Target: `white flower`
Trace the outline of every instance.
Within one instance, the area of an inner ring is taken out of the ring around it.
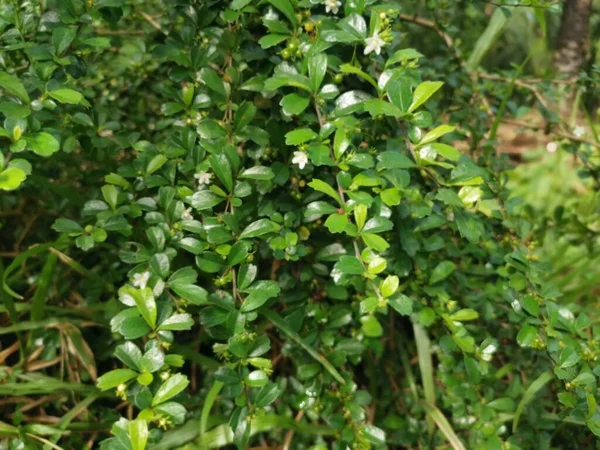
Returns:
[[[342,4],[341,1],[337,0],[326,0],[324,1],[326,12],[328,13],[332,12],[334,14],[338,14],[339,10],[339,8]]]
[[[554,142],[549,142],[546,146],[546,150],[551,153],[553,153],[557,151],[558,147],[558,145]]]
[[[574,129],[573,133],[575,137],[582,138],[585,134],[585,128],[582,126],[576,126]]]
[[[308,164],[308,157],[306,153],[301,151],[295,151],[294,154],[292,161],[293,164],[297,164],[301,170]]]
[[[193,220],[193,217],[191,213],[192,209],[193,208],[189,208],[185,209],[181,216],[181,219],[184,220]]]
[[[208,172],[202,171],[195,174],[194,177],[198,180],[198,184],[201,185],[206,185],[210,184],[210,181],[212,177],[212,174]]]
[[[150,272],[146,271],[146,272],[134,274],[133,279],[133,286],[143,289],[147,287],[146,286],[150,277]]]
[[[378,32],[375,32],[372,36],[365,39],[366,46],[364,50],[364,55],[367,55],[374,51],[378,56],[381,52],[381,48],[386,45],[386,42],[380,37]]]

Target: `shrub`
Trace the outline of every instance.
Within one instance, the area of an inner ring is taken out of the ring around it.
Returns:
[[[454,449],[539,448],[538,431],[556,429],[558,422],[578,425],[561,439],[562,445],[588,438],[581,425],[600,434],[600,414],[596,413],[597,331],[588,315],[558,301],[560,293],[545,277],[547,267],[530,253],[530,224],[516,214],[515,203],[507,200],[506,179],[495,170],[503,161],[488,151],[476,161],[451,145],[462,135],[447,122],[441,95],[454,95],[416,49],[403,47],[397,6],[370,1],[299,1],[165,2],[160,23],[134,1],[71,2],[56,3],[61,25],[46,15],[48,30],[25,54],[33,58],[26,77],[3,73],[0,84],[9,98],[5,128],[11,152],[27,148],[42,155],[89,145],[107,161],[103,185],[83,207],[82,217],[58,218],[52,228],[73,238],[81,250],[96,252],[128,270],[117,295],[122,307],[109,318],[116,358],[105,365],[97,387],[133,406],[133,415],[118,420],[100,447],[108,450],[170,448],[194,440],[197,448],[234,445],[246,449],[255,433],[268,432],[273,442],[296,448],[390,448],[451,445]],[[140,22],[156,30],[152,38],[122,36],[109,26],[106,37],[96,36],[101,19],[115,27]],[[8,164],[10,189],[18,187],[13,168],[27,174],[25,162]],[[90,60],[85,77],[70,72]],[[127,71],[113,65],[112,47]],[[87,55],[99,45],[108,53]],[[21,22],[19,39],[30,32]],[[38,101],[53,112],[36,111]],[[21,110],[21,119],[8,116]]]

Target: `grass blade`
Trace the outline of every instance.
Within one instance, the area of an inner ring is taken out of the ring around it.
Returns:
[[[95,401],[99,398],[99,394],[90,394],[83,400],[65,414],[55,426],[57,428],[64,432],[72,421],[80,412],[88,407]],[[56,444],[62,434],[63,433],[58,433],[53,435],[50,441]]]
[[[180,354],[186,359],[191,361],[206,369],[211,370],[215,370],[222,366],[220,362],[214,359],[199,353],[189,346],[175,344],[172,348],[174,353]]]
[[[477,69],[483,59],[493,44],[499,37],[503,31],[507,23],[508,19],[507,12],[502,8],[497,7],[494,11],[488,25],[477,41],[472,53],[467,61],[466,66],[469,71],[473,71]]]
[[[38,281],[36,290],[32,298],[32,306],[30,320],[34,321],[41,320],[44,315],[44,311],[45,303],[49,293],[52,279],[56,268],[56,263],[58,258],[56,254],[50,253],[44,264],[43,268]]]
[[[2,289],[0,289],[0,300],[4,305],[9,315],[10,319],[14,326],[19,326],[19,318],[15,304],[13,298],[9,295]],[[16,332],[19,343],[21,360],[25,357],[25,341],[22,334],[20,330],[16,331]],[[0,257],[0,275],[2,279],[4,279],[5,269]]]
[[[50,250],[48,249],[54,245],[54,243],[46,243],[33,246],[13,259],[12,263],[5,269],[2,278],[2,282],[4,291],[13,297],[19,299],[23,299],[23,297],[10,288],[7,281],[10,274],[20,267],[22,263],[30,257],[44,252]]]
[[[454,450],[466,450],[466,448],[462,442],[456,434],[452,427],[446,418],[440,410],[436,406],[432,405],[427,402],[422,402],[423,406],[429,418],[433,420],[441,432],[446,438]]]
[[[435,396],[433,370],[431,354],[430,342],[426,332],[422,326],[415,323],[413,327],[417,349],[419,365],[421,373],[425,400],[431,405],[435,405]]]
[[[198,438],[199,429],[197,421],[191,420],[181,427],[171,431],[166,432],[160,443],[148,446],[148,450],[170,450],[176,448],[182,450],[200,450],[218,448],[222,448],[229,445],[233,442],[234,433],[227,423],[216,426]],[[273,414],[269,414],[252,420],[250,436],[275,429],[280,430],[293,429],[300,433],[319,436],[332,436],[336,434],[335,430],[327,426],[308,424],[310,423],[295,422],[293,418]],[[198,437],[194,443],[190,442]],[[186,443],[189,445],[181,446]]]
[[[221,381],[215,381],[212,387],[208,393],[203,406],[200,419],[200,436],[203,436],[206,432],[208,420],[213,404],[224,385]]]
[[[299,345],[318,362],[322,364],[329,373],[341,384],[345,384],[345,381],[341,375],[333,365],[322,355],[316,351],[310,346],[293,330],[289,327],[282,317],[277,314],[276,312],[264,309],[259,312],[291,339]]]
[[[549,381],[553,379],[553,374],[550,372],[543,372],[537,379],[533,381],[527,389],[522,399],[518,405],[515,414],[513,421],[512,430],[514,434],[517,430],[520,418],[527,404],[531,402],[535,396]]]

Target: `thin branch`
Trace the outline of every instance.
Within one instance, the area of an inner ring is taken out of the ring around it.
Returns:
[[[158,22],[152,17],[143,11],[138,11],[143,18],[154,28],[158,31],[165,35],[168,35],[168,33],[164,31]]]
[[[425,27],[429,28],[435,31],[444,41],[446,45],[450,48],[454,48],[454,41],[452,37],[448,34],[439,28],[439,27],[435,22],[428,19],[423,18],[416,15],[403,14],[401,13],[398,17],[402,20],[416,24]]]

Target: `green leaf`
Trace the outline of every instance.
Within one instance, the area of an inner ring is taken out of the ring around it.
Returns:
[[[383,336],[383,328],[380,323],[374,315],[368,315],[370,316],[365,316],[361,318],[362,328],[361,328],[365,336],[375,338]]]
[[[257,370],[250,372],[246,378],[245,383],[250,387],[261,387],[265,385],[268,381],[268,375],[262,370]]]
[[[361,237],[366,245],[371,248],[379,252],[385,252],[389,247],[389,243],[384,239],[376,234],[361,232]]]
[[[26,179],[26,175],[24,171],[19,168],[15,167],[9,167],[4,170],[0,172],[0,190],[5,190],[7,191],[17,189],[22,183]]]
[[[455,264],[450,261],[442,261],[436,266],[432,272],[429,282],[431,285],[443,280],[453,273],[456,268]]]
[[[381,115],[389,116],[397,118],[401,117],[403,113],[400,109],[393,104],[382,100],[376,99],[372,99],[365,102],[363,106],[365,111],[369,112],[373,117]]]
[[[250,246],[244,241],[239,241],[232,246],[228,255],[228,264],[232,266],[239,264],[245,260],[249,253]]]
[[[374,444],[378,445],[382,445],[382,446],[386,444],[386,439],[385,432],[381,429],[371,424],[363,424],[361,428],[363,434],[368,441]]]
[[[403,63],[409,60],[418,59],[425,57],[421,53],[412,48],[408,48],[406,49],[402,49],[397,51],[390,57],[388,59],[385,64],[386,68],[395,64],[399,63]]]
[[[342,64],[339,69],[343,73],[350,74],[354,74],[358,76],[368,82],[379,92],[379,87],[376,81],[369,75],[363,71],[359,68],[349,64]]]
[[[531,347],[537,336],[537,329],[532,325],[524,325],[520,330],[516,338],[518,344],[522,347]]]
[[[211,155],[208,159],[212,169],[219,179],[223,184],[227,190],[227,191],[231,193],[233,189],[233,176],[231,166],[228,159],[224,153],[222,153],[215,155]]]
[[[313,179],[308,185],[315,190],[323,193],[331,197],[337,201],[341,206],[341,200],[338,194],[330,185],[323,181],[318,179]]]
[[[31,113],[30,108],[26,106],[20,105],[11,101],[0,102],[0,113],[4,114],[7,118],[16,119],[24,119],[28,117]]]
[[[157,329],[162,330],[181,331],[191,329],[194,323],[191,315],[187,313],[182,313],[180,314],[176,314],[170,317],[161,323]]]
[[[410,159],[406,156],[398,151],[386,151],[377,155],[378,162],[376,167],[379,172],[386,169],[405,169],[415,167],[415,163]]]
[[[325,222],[325,225],[331,233],[341,233],[345,229],[348,224],[348,216],[345,214],[340,214],[336,212],[336,213],[330,215]]]
[[[77,223],[71,220],[63,218],[58,218],[54,223],[51,228],[60,233],[80,233],[85,230]],[[1,173],[0,176],[1,178]]]
[[[207,139],[213,140],[226,137],[227,133],[224,128],[215,121],[211,119],[205,119],[200,122],[197,127],[197,131],[200,137]]]
[[[116,387],[121,384],[125,383],[130,380],[137,377],[138,373],[132,370],[128,369],[117,369],[106,373],[97,380],[97,385],[100,390],[105,391]]]
[[[117,205],[118,199],[118,192],[116,187],[112,185],[104,185],[101,189],[104,199],[111,209],[115,210]]]
[[[441,143],[432,143],[431,146],[437,153],[446,159],[453,161],[457,161],[462,155],[460,151],[449,145]]]
[[[275,177],[275,175],[270,167],[260,166],[255,166],[243,170],[237,178],[242,179],[265,180],[269,180]]]
[[[60,149],[60,145],[57,139],[52,135],[48,133],[44,132],[38,132],[25,137],[27,143],[27,147],[33,151],[37,154],[41,156],[47,157],[55,153]]]
[[[305,76],[293,73],[283,73],[275,76],[267,80],[264,84],[264,90],[269,91],[273,91],[281,87],[286,86],[302,89],[312,94],[312,92],[308,78]]]
[[[316,201],[307,205],[304,213],[305,217],[319,216],[328,214],[332,214],[337,212],[337,208],[329,203],[322,201]]]
[[[454,126],[445,125],[441,125],[430,131],[420,140],[419,145],[424,145],[438,139],[440,137],[455,130]]]
[[[157,313],[157,308],[154,296],[150,288],[143,288],[145,289],[132,290],[133,297],[137,307],[142,316],[151,329],[154,329],[156,325]]]
[[[236,112],[234,118],[234,131],[237,132],[241,131],[242,129],[252,121],[257,111],[256,107],[252,102],[245,101],[240,106]]]
[[[165,402],[170,399],[182,392],[186,388],[189,383],[187,377],[181,374],[174,374],[162,384],[154,396],[152,402],[153,407]]]
[[[94,38],[90,38],[82,40],[83,44],[102,49],[111,47],[111,42],[109,38],[103,37],[96,37]]]
[[[142,358],[142,352],[133,342],[127,342],[116,347],[114,354],[119,360],[132,369],[138,372],[140,371],[140,365]]]
[[[311,162],[316,166],[324,166],[322,165],[332,166],[335,164],[330,155],[330,150],[328,146],[316,142],[309,145],[309,154]]]
[[[308,58],[308,65],[309,79],[313,93],[317,93],[322,83],[326,73],[327,69],[327,57],[325,53],[318,53]]]
[[[149,175],[150,175],[154,173],[160,169],[168,160],[166,156],[162,154],[158,154],[149,162],[145,172]]]
[[[233,0],[231,4],[231,8],[234,10],[238,10],[242,9],[246,6],[252,2],[252,0]]]
[[[258,43],[263,49],[267,49],[272,47],[284,41],[285,40],[290,38],[290,35],[282,34],[268,34],[259,39]]]
[[[470,308],[466,308],[458,311],[454,313],[450,316],[451,320],[460,322],[467,321],[476,320],[479,316],[478,312]]]
[[[524,411],[526,406],[533,400],[538,392],[549,382],[554,378],[551,372],[544,372],[529,385],[520,401],[518,405],[513,419],[512,430],[513,433],[516,433],[517,431],[520,418]]]
[[[411,81],[408,77],[393,77],[386,85],[386,92],[391,102],[403,112],[408,112],[412,100]]]
[[[59,56],[68,48],[75,38],[77,34],[77,30],[74,28],[70,28],[60,27],[55,29],[53,33],[52,40],[54,47],[56,56]]]
[[[399,286],[399,278],[394,275],[389,275],[382,283],[380,287],[381,293],[386,298],[391,296],[395,293]]]
[[[200,211],[211,208],[225,201],[224,197],[219,196],[208,190],[202,190],[194,193],[191,198],[191,204],[195,209]]]
[[[155,253],[151,258],[149,264],[151,271],[162,278],[166,278],[169,274],[170,268],[170,262],[168,257],[166,253]]]
[[[202,287],[191,284],[178,284],[170,286],[170,287],[175,293],[190,303],[196,305],[201,305],[207,303],[208,295],[207,291]]]
[[[259,408],[263,408],[274,402],[281,394],[282,392],[278,385],[274,383],[269,382],[260,389],[256,395],[254,402],[255,406]]]
[[[15,76],[2,71],[0,71],[0,87],[10,94],[18,98],[26,103],[30,103],[31,101],[29,96],[23,85],[19,79]]]
[[[249,293],[241,307],[241,312],[248,312],[259,308],[271,298],[278,296],[281,290],[278,284],[274,281],[257,281],[249,287],[244,290]]]
[[[198,79],[210,89],[214,92],[223,97],[227,97],[227,92],[223,81],[221,77],[214,69],[205,67],[198,72]]]
[[[388,299],[389,305],[400,314],[404,316],[408,316],[412,314],[413,310],[413,300],[409,297],[401,293],[397,293]]]
[[[63,88],[55,90],[49,92],[49,95],[56,100],[61,103],[72,104],[80,104],[89,105],[81,93],[71,89]]]
[[[400,204],[401,198],[400,191],[396,188],[390,188],[381,191],[380,194],[381,200],[388,206],[396,206]]]
[[[362,91],[356,90],[346,92],[341,95],[336,99],[335,104],[336,108],[334,112],[336,116],[342,116],[352,114],[363,110],[363,103],[367,100],[373,98],[368,94]]]
[[[317,133],[312,130],[308,128],[297,129],[290,132],[285,135],[286,141],[285,140],[286,145],[299,145],[314,139],[318,137]]]
[[[349,147],[352,141],[348,137],[345,128],[337,128],[334,138],[334,144],[333,149],[336,160],[339,160],[340,158],[346,151]]]
[[[268,2],[276,8],[283,13],[293,26],[298,26],[298,21],[295,14],[294,8],[289,0],[268,0]]]
[[[239,237],[241,239],[249,239],[261,236],[270,233],[278,232],[281,227],[276,223],[267,219],[260,219],[248,225],[242,232]]]
[[[247,288],[253,282],[256,277],[257,273],[257,266],[252,264],[245,264],[240,267],[238,274],[238,285],[239,289],[243,290]]]
[[[144,355],[140,361],[140,368],[143,373],[152,373],[158,371],[164,364],[165,355],[159,348],[155,347],[147,351]]]
[[[441,88],[444,83],[442,82],[425,81],[418,85],[413,94],[413,98],[411,103],[408,109],[408,112],[412,112],[424,103],[436,92]]]
[[[284,96],[280,102],[280,106],[282,107],[284,114],[292,116],[293,115],[299,115],[306,109],[310,103],[310,98],[294,93]]]
[[[128,428],[132,449],[133,450],[145,450],[147,443],[149,434],[148,430],[148,426],[146,421],[141,419],[137,419],[129,422]]]
[[[334,271],[338,271],[343,274],[352,275],[361,275],[364,273],[365,269],[362,263],[359,259],[354,256],[341,256],[334,266]]]

